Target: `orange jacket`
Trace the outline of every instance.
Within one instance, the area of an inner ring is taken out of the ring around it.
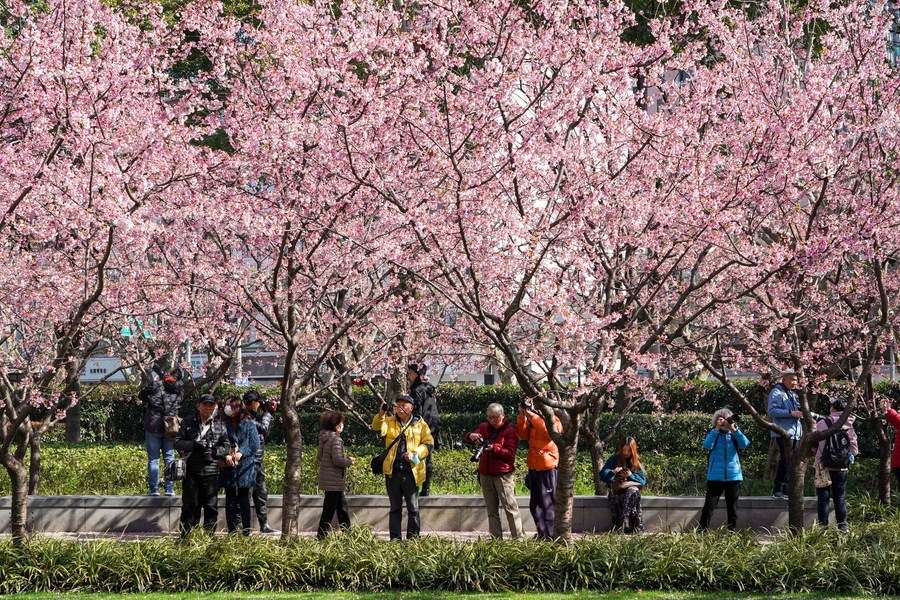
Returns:
[[[517,419],[517,432],[520,439],[529,441],[529,448],[526,463],[530,470],[542,471],[557,467],[559,460],[559,453],[558,448],[552,440],[542,417],[537,415],[524,416],[520,415]],[[555,426],[558,432],[563,431],[559,418],[554,417]]]

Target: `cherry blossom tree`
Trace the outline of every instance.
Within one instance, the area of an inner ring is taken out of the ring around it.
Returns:
[[[707,64],[694,68],[683,102],[697,102],[699,94],[716,103],[716,119],[709,122],[708,135],[718,136],[721,168],[709,174],[723,190],[741,202],[743,214],[724,241],[742,263],[727,283],[729,290],[747,289],[741,301],[721,305],[684,337],[707,369],[723,382],[754,420],[788,440],[786,431],[764,419],[728,378],[728,369],[740,368],[760,371],[796,368],[806,388],[799,393],[805,432],[790,460],[790,526],[803,527],[802,494],[808,455],[818,442],[844,424],[858,399],[864,399],[871,388],[871,376],[896,328],[897,258],[896,110],[898,74],[887,60],[886,45],[892,17],[884,5],[852,2],[839,7],[816,4],[799,9],[775,5],[751,17],[740,11],[713,6],[695,10],[696,24],[706,32]],[[838,377],[853,380],[855,389],[845,414],[826,432],[816,432],[812,412],[814,395],[825,390],[827,380]]]
[[[0,273],[3,283],[0,394],[2,402],[0,459],[12,481],[12,535],[19,541],[26,535],[28,486],[25,458],[31,450],[32,486],[36,491],[41,434],[62,418],[75,399],[72,394],[87,358],[112,325],[109,310],[116,306],[116,290],[129,285],[131,255],[145,250],[155,210],[199,164],[181,128],[183,108],[169,93],[173,91],[165,71],[170,45],[163,24],[143,29],[131,24],[98,1],[62,0],[41,4],[14,2],[5,4],[8,33],[3,42],[0,165],[4,203],[0,223],[0,240],[7,258]]]

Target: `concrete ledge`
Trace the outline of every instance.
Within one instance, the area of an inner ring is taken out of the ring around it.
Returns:
[[[181,508],[181,497],[115,496],[31,496],[29,500],[29,528],[34,531],[53,533],[167,533],[177,531]],[[488,528],[483,501],[480,496],[431,496],[419,499],[423,532],[486,532]],[[642,499],[645,528],[648,532],[695,528],[704,502],[702,497],[648,497]],[[787,527],[788,522],[787,501],[766,497],[744,497],[738,501],[738,527],[762,530]],[[607,531],[611,526],[607,497],[581,496],[574,499],[574,532]],[[353,523],[369,523],[377,531],[387,531],[389,504],[386,495],[348,496],[348,506]],[[300,528],[304,531],[316,531],[324,496],[300,496]],[[277,528],[281,522],[282,495],[269,495],[269,520]],[[0,532],[8,533],[10,529],[10,496],[0,499]],[[529,497],[521,495],[518,499],[521,516],[527,533],[536,532],[528,509]],[[804,500],[804,525],[813,525],[816,513],[816,498],[807,496]],[[711,527],[721,526],[726,518],[723,498],[712,520]],[[220,528],[224,530],[224,495],[219,498]]]

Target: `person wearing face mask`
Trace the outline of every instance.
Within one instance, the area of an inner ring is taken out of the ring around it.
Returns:
[[[736,507],[743,477],[739,453],[750,445],[749,439],[738,429],[738,421],[729,408],[722,408],[712,416],[712,427],[702,444],[708,453],[707,485],[704,505],[701,514],[699,525],[700,530],[707,530],[713,513],[723,492],[726,500],[727,526],[730,530],[736,529],[737,521]]]
[[[196,405],[196,413],[186,418],[180,430],[178,439],[174,441],[174,446],[183,456],[188,455],[186,473],[182,488],[182,508],[180,520],[180,530],[182,537],[199,525],[202,511],[204,528],[211,534],[215,531],[218,518],[217,498],[219,473],[219,460],[224,459],[231,449],[227,432],[224,423],[216,419],[216,400],[211,394],[202,394]]]
[[[385,447],[389,449],[383,463],[383,472],[385,476],[387,493],[390,502],[389,527],[391,541],[401,541],[402,509],[405,500],[408,514],[407,539],[418,537],[420,532],[420,523],[418,499],[418,489],[425,479],[425,464],[424,459],[433,449],[434,441],[428,424],[421,418],[413,415],[414,409],[414,400],[408,396],[399,396],[396,401],[393,415],[387,415],[388,406],[384,403],[370,426],[384,438]]]
[[[345,455],[342,439],[340,435],[343,430],[345,417],[340,411],[330,411],[323,414],[320,420],[320,428],[317,457],[319,467],[318,480],[318,487],[325,492],[323,511],[319,522],[317,535],[318,539],[324,539],[332,527],[332,521],[336,512],[339,525],[343,528],[349,528],[350,522],[345,493],[347,484],[346,479],[347,468],[355,463],[356,459]]]
[[[241,532],[246,536],[250,535],[251,517],[250,494],[256,480],[255,463],[254,456],[260,445],[257,430],[244,407],[240,397],[230,397],[223,410],[225,416],[224,421],[231,447],[230,453],[225,456],[224,463],[220,478],[220,486],[225,488],[226,504],[226,523],[229,533],[237,531],[239,520],[241,524]]]

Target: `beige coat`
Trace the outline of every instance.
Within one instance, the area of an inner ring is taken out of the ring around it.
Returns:
[[[346,491],[346,468],[351,465],[351,460],[344,455],[343,442],[339,434],[334,431],[321,430],[319,436],[319,441],[317,455],[317,459],[319,467],[318,480],[318,487],[324,491]]]

